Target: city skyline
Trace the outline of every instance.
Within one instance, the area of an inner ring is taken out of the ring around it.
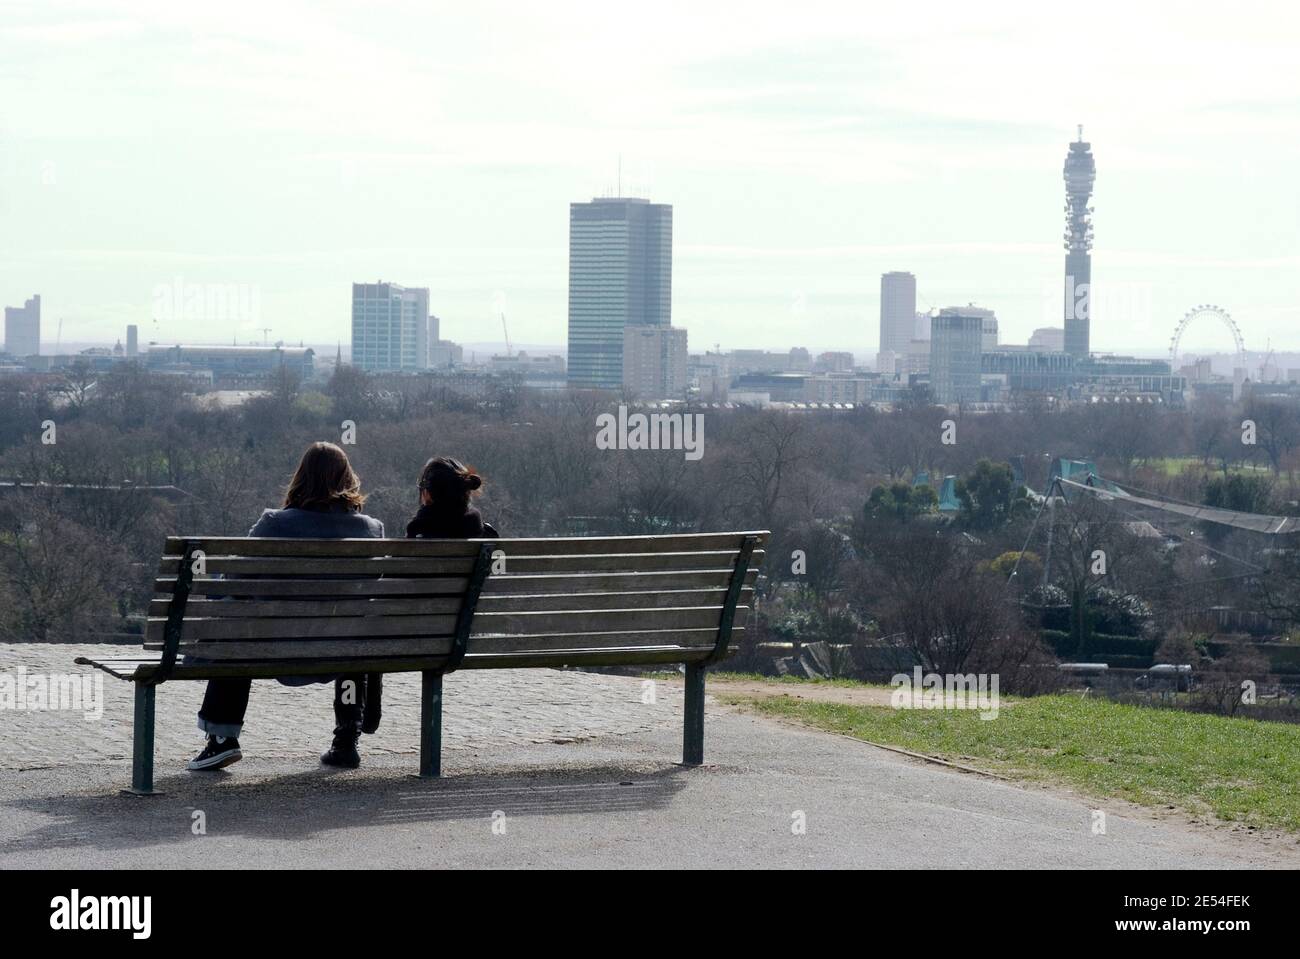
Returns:
[[[1099,287],[1113,286],[1116,301],[1093,316],[1093,350],[1158,353],[1185,310],[1202,301],[1229,305],[1253,349],[1295,347],[1300,311],[1299,193],[1290,171],[1299,146],[1287,117],[1300,79],[1292,24],[1251,39],[1249,70],[1233,70],[1245,26],[1194,7],[1172,26],[1153,13],[1105,7],[1067,33],[1035,9],[987,14],[947,6],[939,18],[873,11],[854,20],[780,12],[739,25],[722,12],[668,7],[634,50],[590,8],[459,12],[460,46],[426,57],[422,37],[436,35],[438,12],[402,11],[400,32],[377,10],[372,31],[357,37],[343,20],[293,4],[257,13],[266,26],[251,40],[238,3],[233,18],[148,4],[93,16],[74,6],[16,4],[0,44],[5,74],[28,92],[0,104],[0,303],[15,304],[40,291],[46,342],[63,319],[66,340],[113,342],[134,322],[144,342],[195,339],[193,324],[150,316],[155,290],[175,282],[242,285],[259,291],[259,317],[202,326],[212,342],[275,340],[327,343],[349,339],[342,292],[359,277],[392,276],[429,288],[447,340],[495,342],[502,306],[518,343],[564,343],[567,203],[606,192],[646,194],[677,208],[674,312],[695,346],[876,350],[880,274],[900,269],[917,275],[919,310],[972,302],[997,311],[1004,342],[1026,342],[1035,328],[1060,325],[1060,153],[1080,122],[1104,161],[1093,268]],[[1190,333],[1185,350],[1228,348],[1227,336],[1210,327]],[[129,83],[149,83],[160,92],[143,113]],[[1083,49],[1092,49],[1089,71],[1059,70]],[[954,70],[925,71],[927,58],[942,57]],[[171,84],[173,62],[188,64],[180,82]]]

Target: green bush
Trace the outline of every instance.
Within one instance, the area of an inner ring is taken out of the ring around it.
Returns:
[[[1084,655],[1088,660],[1103,660],[1114,666],[1122,665],[1115,659],[1125,659],[1123,665],[1141,668],[1151,665],[1159,640],[1094,633],[1089,638]],[[1077,651],[1077,645],[1069,633],[1061,630],[1042,630],[1042,638],[1059,656],[1067,658],[1074,656]]]

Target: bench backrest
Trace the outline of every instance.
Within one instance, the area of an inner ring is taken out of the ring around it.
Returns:
[[[659,536],[460,540],[342,540],[169,537],[149,613],[145,646],[164,650],[164,660],[180,655],[211,661],[420,661],[422,668],[478,668],[532,665],[582,665],[688,662],[719,657],[744,628],[767,532],[741,532]]]

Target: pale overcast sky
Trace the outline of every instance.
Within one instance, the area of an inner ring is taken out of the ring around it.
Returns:
[[[998,311],[1005,341],[1023,342],[1034,328],[1059,322],[1064,153],[1080,122],[1097,158],[1094,280],[1112,286],[1092,325],[1094,349],[1160,350],[1186,308],[1209,301],[1231,309],[1252,348],[1300,348],[1300,15],[1291,4],[1039,3],[670,3],[490,3],[168,2],[94,3],[0,0],[0,302],[42,293],[47,343],[63,317],[65,341],[114,340],[134,321],[145,340],[220,342],[277,339],[347,343],[351,281],[384,279],[429,288],[446,337],[467,343],[500,339],[496,310],[504,307],[515,343],[565,343],[568,203],[614,192],[620,154],[623,191],[674,204],[674,324],[688,328],[691,346],[839,349],[875,354],[881,271],[914,271],[924,307],[974,302]],[[179,283],[241,288],[258,313],[194,321],[154,316],[160,289]],[[1227,347],[1227,335],[1210,327],[1187,336],[1191,346]]]

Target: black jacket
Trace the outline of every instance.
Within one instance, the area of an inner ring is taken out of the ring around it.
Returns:
[[[489,524],[484,522],[478,510],[472,507],[463,513],[448,513],[436,509],[432,506],[422,506],[407,526],[406,533],[407,538],[441,538],[460,539],[483,538],[499,538],[498,532]]]

